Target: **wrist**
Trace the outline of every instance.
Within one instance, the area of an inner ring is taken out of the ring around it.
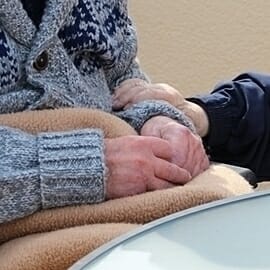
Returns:
[[[208,134],[209,128],[209,121],[208,116],[204,109],[202,107],[195,103],[191,102],[185,100],[181,106],[177,108],[181,109],[191,120],[192,120],[197,132],[200,137],[204,137]]]

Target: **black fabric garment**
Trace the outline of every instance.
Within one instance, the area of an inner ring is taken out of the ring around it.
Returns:
[[[21,0],[22,3],[25,10],[27,11],[28,15],[32,20],[37,27],[38,27],[41,21],[43,13],[45,8],[46,2],[46,0]]]
[[[211,158],[213,160],[249,168],[254,172],[260,181],[265,180],[270,180],[270,74],[254,73],[246,73],[240,75],[231,81],[225,82],[218,85],[211,94],[208,94],[188,99],[198,104],[207,112],[210,123],[210,128],[208,136],[203,140],[208,147]]]

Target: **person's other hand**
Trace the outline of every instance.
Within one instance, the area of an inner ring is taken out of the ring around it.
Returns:
[[[165,140],[153,137],[133,136],[124,136],[113,139],[105,139],[105,159],[108,170],[108,176],[106,184],[106,198],[111,199],[118,198],[155,190],[168,188],[188,182],[191,177],[189,173],[184,169],[180,168],[170,161],[173,156],[173,150],[169,143]]]
[[[140,79],[128,79],[121,84],[115,89],[115,93],[113,97],[113,109],[126,109],[139,102],[146,100],[161,100],[166,101],[176,107],[181,104],[182,104],[184,99],[182,95],[175,89],[169,85],[164,83],[156,84],[152,84]]]
[[[156,84],[151,84],[139,79],[130,79],[123,82],[115,91],[113,98],[113,109],[126,109],[139,102],[146,100],[162,100],[167,102],[174,106],[178,109],[184,112],[193,122],[197,132],[202,138],[207,135],[209,127],[209,122],[208,117],[205,111],[198,105],[192,102],[187,101],[181,93],[170,85],[162,83]]]
[[[167,140],[170,144],[173,150],[173,157],[172,162],[180,167],[185,169],[194,177],[199,174],[205,170],[209,167],[209,160],[204,148],[200,137],[194,134],[186,127],[167,117],[161,116],[156,116],[147,121],[144,125],[141,130],[141,135],[146,136],[153,136]]]

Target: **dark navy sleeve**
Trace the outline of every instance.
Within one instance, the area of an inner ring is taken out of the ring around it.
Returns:
[[[240,75],[231,81],[221,83],[215,87],[214,91],[210,94],[189,98],[188,100],[194,102],[203,107],[208,115],[210,127],[208,134],[204,141],[213,160],[241,166],[249,168],[254,171],[260,180],[266,179],[270,179],[270,98],[270,75],[259,73],[246,73]]]

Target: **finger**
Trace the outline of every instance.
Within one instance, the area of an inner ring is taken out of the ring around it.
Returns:
[[[117,98],[120,96],[127,90],[140,86],[144,87],[144,86],[148,85],[148,82],[145,81],[140,79],[129,79],[121,83],[118,87],[114,89],[114,97]]]
[[[130,90],[133,92],[137,92],[136,93],[135,95],[130,95],[128,98],[128,100],[125,100],[126,104],[124,107],[124,110],[128,109],[135,104],[137,104],[140,102],[147,100],[166,100],[161,97],[163,95],[158,95],[160,94],[149,89],[144,89],[140,87],[137,87]],[[120,101],[123,97],[124,96],[119,96]]]
[[[187,155],[185,164],[184,166],[188,171],[193,172],[194,172],[194,166],[197,166],[199,162],[195,162],[196,160],[198,161],[197,156],[198,158],[198,153],[197,153],[195,145],[197,142],[191,139],[191,137],[190,137],[187,142],[187,146],[186,155]],[[193,136],[193,134],[190,135]],[[194,176],[193,173],[192,176]]]
[[[183,96],[175,89],[168,85],[164,84],[153,84],[150,90],[152,92],[151,94],[154,98],[155,99],[166,101],[175,106],[179,105],[179,104],[183,103]]]
[[[202,143],[201,138],[197,137],[197,135],[192,134],[192,135],[194,139],[189,141],[190,151],[190,161],[191,159],[190,165],[194,167],[192,168],[191,168],[193,172],[193,176],[200,174],[204,169],[203,168],[203,167],[205,163],[205,158],[207,161],[207,155],[206,155],[204,147]]]
[[[191,180],[191,175],[187,170],[183,169],[172,163],[161,159],[158,159],[155,163],[154,168],[155,176],[161,179],[163,179],[170,182],[174,184],[181,185],[185,184],[189,181]]]
[[[149,137],[151,138],[150,145],[151,143],[151,148],[154,155],[154,156],[162,159],[171,160],[173,156],[173,150],[170,144],[170,143],[165,140],[155,137]]]
[[[202,162],[200,160],[198,163],[197,161],[194,165],[193,163],[192,173],[192,177],[194,177],[198,175],[203,172],[202,166]]]
[[[124,87],[119,89],[117,93],[117,95],[114,95],[113,100],[113,107],[114,109],[118,109],[123,107],[129,103],[133,103],[131,102],[134,98],[134,96],[138,94],[145,89],[140,86],[136,86],[130,87],[126,86]]]
[[[133,105],[133,103],[127,103],[124,107],[123,109],[126,110],[132,107]]]
[[[146,186],[147,191],[152,191],[166,189],[170,188],[175,187],[175,185],[167,181],[160,179],[159,179],[155,177],[156,178],[152,178],[154,179],[148,181],[147,184],[147,188]]]
[[[131,101],[133,104],[146,100],[159,100],[168,101],[166,100],[167,96],[163,94],[162,94],[160,90],[153,89],[147,88],[149,89],[144,89],[144,91],[138,91],[138,93],[132,97]]]
[[[127,85],[119,86],[119,88],[115,89],[113,96],[114,99],[116,99],[123,95],[126,91],[135,87],[137,86],[133,84],[125,84]]]
[[[210,163],[209,165],[209,160],[207,156],[205,154],[205,156],[202,161],[197,163],[198,165],[199,166],[195,166],[193,174],[193,178],[194,177],[205,171],[207,168],[208,170]]]
[[[191,152],[192,152],[192,156],[190,157],[192,161],[190,163],[191,166],[193,166],[192,171],[192,176],[196,176],[201,173],[206,169],[209,167],[209,161],[208,157],[205,152],[205,150],[200,140],[197,139],[195,143],[194,141],[194,147]],[[197,147],[196,145],[197,142]]]
[[[210,163],[209,159],[207,155],[205,155],[204,161],[202,166],[204,170],[208,169],[210,167]]]
[[[203,147],[200,140],[189,130],[186,128],[185,127],[182,134],[184,134],[183,138],[186,143],[185,156],[186,154],[184,165],[183,163],[183,167],[187,169],[190,172],[192,172],[192,176],[194,176],[195,167],[197,167],[199,162],[202,157],[201,147],[202,148]]]
[[[142,84],[147,83],[146,81],[138,78],[134,78],[132,79],[128,79],[122,82],[119,86],[119,87],[123,87],[127,85],[132,86],[132,85],[134,86]]]
[[[174,96],[172,96],[172,94],[167,91],[165,91],[165,89],[158,87],[160,86],[154,86],[156,87],[152,87],[151,90],[152,93],[149,93],[156,99],[163,100],[168,102],[172,104],[174,104],[175,100],[173,100]]]

